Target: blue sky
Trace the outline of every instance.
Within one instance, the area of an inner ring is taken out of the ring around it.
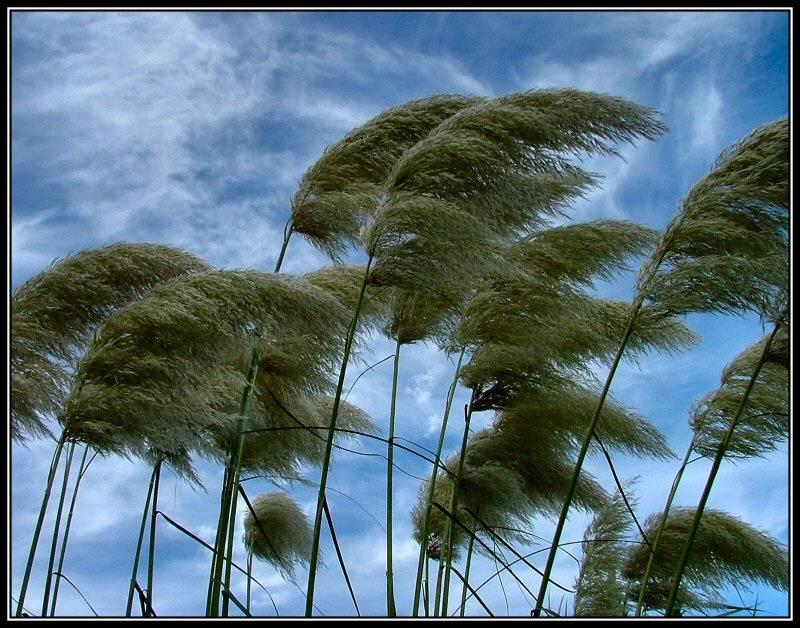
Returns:
[[[492,96],[537,87],[568,86],[618,95],[659,110],[670,131],[658,142],[622,148],[625,159],[587,159],[588,167],[605,175],[604,185],[574,206],[570,219],[625,218],[663,228],[689,187],[708,170],[722,147],[788,112],[788,16],[778,12],[105,12],[15,12],[12,17],[12,289],[58,256],[120,240],[168,243],[186,248],[219,267],[273,270],[294,187],[325,146],[389,106],[434,93],[468,93]],[[65,570],[101,615],[122,613],[140,513],[149,475],[145,463],[97,458],[82,485]],[[655,355],[621,368],[611,392],[617,400],[639,410],[664,432],[674,450],[682,454],[690,439],[686,415],[692,401],[717,385],[722,366],[763,332],[756,318],[689,316],[703,342],[676,359]],[[788,463],[785,444],[765,458],[723,465],[708,506],[728,511],[788,542]],[[404,347],[398,406],[398,434],[432,447],[453,366],[431,346]],[[384,537],[378,524],[350,500],[335,492],[329,500],[363,613],[384,614]],[[202,614],[209,555],[166,525],[159,527],[155,609],[161,616]],[[13,445],[12,591],[17,592],[53,445],[40,440],[25,448]],[[201,469],[207,492],[192,490],[167,473],[160,503],[165,512],[208,540],[212,539],[221,470],[206,464]],[[420,480],[397,472],[395,482],[396,595],[401,614],[410,610],[416,555],[408,514],[415,500]],[[383,524],[385,462],[339,453],[330,486],[348,494]],[[623,478],[638,476],[639,515],[661,510],[678,461],[662,463],[618,457]],[[350,396],[386,431],[391,360],[362,378]],[[326,616],[353,612],[328,539],[323,543],[327,566],[318,581],[316,603]],[[303,596],[263,563],[255,570],[284,614],[302,614]],[[327,264],[325,257],[299,238],[292,239],[283,271],[302,272]],[[709,468],[700,461],[692,465],[677,498],[680,505],[695,505]],[[765,611],[786,614],[787,595],[760,587],[742,595],[750,603],[757,594]],[[532,605],[509,577],[503,581],[510,614],[527,615]],[[59,598],[60,613],[87,614],[86,604],[65,584]],[[46,566],[41,548],[26,605],[36,611]],[[497,615],[507,612],[503,589],[496,580],[481,591]],[[570,585],[578,572],[575,563],[565,555],[556,564],[556,579]],[[575,511],[562,539],[579,540],[589,517]],[[631,293],[632,274],[601,289],[620,298]],[[425,476],[425,464],[398,453],[398,462],[410,475]],[[371,362],[392,354],[393,344],[376,336]],[[301,488],[293,492],[308,513],[313,514],[315,491]],[[274,612],[264,593],[254,590],[254,609],[266,615]],[[587,465],[607,487],[612,485],[603,460]],[[460,426],[455,421],[445,446],[450,453],[458,447]],[[494,572],[492,561],[482,559],[472,568],[476,577]],[[252,496],[275,488],[255,479],[247,484]],[[553,523],[536,521],[536,534],[550,538]],[[459,390],[455,408],[466,400],[465,390]],[[477,420],[477,428],[491,421],[488,413]],[[361,443],[362,450],[379,451],[372,443]]]

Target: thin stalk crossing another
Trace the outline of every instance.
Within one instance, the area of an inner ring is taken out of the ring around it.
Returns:
[[[61,489],[55,519],[48,565],[45,581],[41,615],[43,617],[47,616],[52,580],[53,571],[58,544],[59,535],[63,510],[66,499],[66,495],[71,467],[75,448],[75,443],[71,442],[68,447]]]
[[[31,544],[21,587],[15,612],[16,617],[22,616],[25,599],[36,551],[48,504],[59,462],[64,446],[66,435],[63,431],[57,442],[56,448],[54,452],[49,471],[46,486],[41,505]]]
[[[305,617],[311,617],[313,610],[313,602],[319,551],[320,539],[327,481],[336,429],[336,424],[347,367],[353,342],[369,279],[369,275],[373,258],[370,254],[367,262],[358,299],[348,332],[346,337],[338,383],[335,395],[323,459],[316,510],[310,557],[308,582],[306,594],[306,600]]]
[[[719,445],[702,494],[699,502],[686,540],[673,583],[666,609],[665,616],[670,617],[675,607],[681,582],[701,520],[710,492],[723,459],[759,374],[765,362],[774,338],[781,327],[780,323],[776,322],[772,331],[766,342],[736,411],[726,432]],[[778,321],[783,320],[788,312],[788,306],[786,311],[779,317]]]
[[[79,467],[72,495],[61,546],[58,564],[55,572],[62,573],[73,515],[79,487],[83,476],[88,466],[93,458],[86,462],[89,450],[89,446],[85,446]],[[53,586],[53,595],[49,615],[55,616],[56,607],[61,578],[57,577]]]
[[[430,523],[436,478],[441,464],[441,458],[449,415],[457,386],[460,371],[465,352],[463,347],[459,355],[452,382],[448,391],[445,409],[439,435],[432,474],[426,502],[426,508],[423,520],[422,532],[415,588],[415,593],[412,613],[414,617],[418,616],[420,596],[423,573],[423,566],[427,558],[427,541],[430,530]],[[430,588],[430,582],[427,587]]]

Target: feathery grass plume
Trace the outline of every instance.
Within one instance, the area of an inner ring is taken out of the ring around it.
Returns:
[[[572,382],[553,388],[542,387],[531,390],[512,405],[504,409],[496,418],[494,424],[499,431],[508,433],[510,439],[539,444],[543,446],[568,450],[575,453],[596,404],[598,393]],[[674,456],[666,440],[659,430],[636,413],[613,402],[606,402],[601,415],[601,427],[598,434],[606,446],[635,456],[665,459]]]
[[[513,243],[509,248],[508,255],[519,267],[532,270],[551,280],[585,284],[590,285],[595,278],[609,280],[625,268],[627,259],[644,254],[656,243],[657,231],[629,221],[613,220],[597,220],[588,222],[552,227],[536,231]]]
[[[355,310],[366,269],[363,265],[336,264],[318,269],[303,275],[303,279],[335,296],[352,314]],[[394,290],[387,288],[382,288],[375,286],[368,286],[362,303],[359,321],[360,329],[368,330],[381,328],[385,323],[389,315]]]
[[[141,456],[151,449],[182,461],[181,470],[190,469],[189,450],[219,459],[219,435],[228,440],[238,418],[241,393],[246,383],[242,356],[254,346],[259,346],[268,360],[288,346],[299,361],[289,362],[288,376],[281,377],[276,368],[270,381],[273,389],[285,399],[298,390],[317,392],[330,386],[328,375],[342,344],[349,315],[339,301],[330,294],[298,278],[253,271],[215,271],[178,278],[156,288],[143,299],[116,312],[100,330],[76,373],[80,384],[72,390],[63,420],[69,436],[89,442],[98,450]],[[254,399],[249,427],[260,427],[264,408]]]
[[[761,583],[780,590],[788,590],[789,578],[788,558],[785,548],[773,537],[722,511],[707,509],[704,513],[690,554],[682,584],[695,599],[688,602],[679,595],[678,603],[695,609],[697,602],[703,604],[703,595],[729,585],[739,585],[744,581]],[[645,606],[654,609],[665,609],[674,574],[695,514],[694,508],[674,508],[669,515],[656,556],[649,585],[645,597]],[[630,549],[623,568],[623,574],[636,594],[649,557],[647,546],[635,546]],[[645,521],[645,533],[649,541],[653,540],[661,515],[653,514]]]
[[[292,230],[302,234],[313,244],[335,259],[344,252],[348,244],[357,242],[360,227],[373,208],[373,197],[378,187],[385,179],[394,164],[404,151],[418,142],[445,119],[460,110],[485,100],[480,97],[456,95],[438,95],[411,101],[389,109],[347,134],[343,139],[326,148],[322,156],[306,172],[292,201]]]
[[[522,478],[505,466],[498,463],[487,463],[476,466],[465,464],[459,482],[459,500],[454,516],[468,528],[479,532],[484,526],[475,519],[471,513],[480,513],[480,519],[506,538],[518,538],[525,541],[525,529],[528,525],[524,520],[524,516],[528,511]],[[411,517],[414,528],[414,538],[424,547],[429,558],[438,560],[446,556],[447,548],[445,536],[447,516],[436,507],[431,512],[427,538],[423,544],[424,521],[431,479],[430,478],[420,487],[418,501],[412,509]],[[434,501],[447,511],[450,507],[454,486],[451,474],[456,474],[458,466],[458,454],[450,457],[444,464],[445,469],[438,472],[434,487]],[[453,533],[452,558],[457,559],[468,539],[467,531],[456,525],[451,528]],[[511,532],[508,528],[520,529],[522,532]]]
[[[761,127],[721,155],[711,172],[693,187],[683,200],[678,214],[672,219],[650,257],[642,265],[637,279],[632,313],[606,380],[594,417],[586,431],[571,485],[576,483],[603,403],[636,322],[636,317],[646,301],[652,314],[668,316],[698,311],[719,312],[755,311],[768,318],[778,296],[784,294],[788,284],[789,126],[786,118]],[[569,496],[564,504],[555,532],[533,616],[540,615],[555,557],[555,553],[570,506]],[[701,513],[721,458],[721,453],[716,458],[697,513]]]
[[[443,274],[455,273],[463,277],[497,263],[488,252],[493,241],[535,226],[542,216],[555,211],[547,196],[559,199],[580,194],[594,178],[569,162],[564,153],[613,153],[612,142],[631,141],[637,137],[654,138],[665,129],[648,109],[610,97],[572,90],[535,90],[482,102],[452,115],[399,158],[386,182],[384,193],[378,198],[375,219],[365,235],[367,251],[379,258],[374,273],[376,280],[387,274],[397,282],[403,279],[407,288],[429,289],[448,282],[435,280]]]
[[[636,293],[662,311],[678,314],[697,311],[740,312],[750,310],[763,313],[767,301],[787,283],[788,273],[789,146],[789,121],[785,118],[763,126],[721,154],[712,170],[692,188],[682,202],[680,210],[667,227],[659,244],[641,269]]]
[[[253,555],[271,564],[285,577],[292,577],[295,566],[307,563],[310,557],[311,541],[311,526],[308,518],[296,502],[284,492],[272,492],[258,496],[252,500],[253,512],[248,512],[244,521],[244,545]]]
[[[60,412],[71,377],[71,372],[98,325],[118,308],[140,298],[156,285],[185,274],[209,270],[210,266],[199,258],[178,248],[154,244],[136,244],[121,242],[102,248],[84,250],[55,261],[47,268],[18,287],[12,296],[11,341],[12,396],[11,409],[11,430],[13,439],[24,441],[27,435],[41,436],[49,433],[41,418],[46,415]]]
[[[257,394],[266,410],[262,421],[269,431],[247,434],[244,443],[242,468],[251,472],[291,477],[299,475],[298,465],[305,464],[320,466],[324,455],[325,436],[330,419],[333,400],[330,396],[317,396],[301,398],[296,401],[280,402],[281,408],[261,386]],[[337,429],[376,435],[378,429],[366,413],[356,406],[347,402],[341,402],[337,423]],[[350,440],[358,438],[357,434],[338,431],[337,438]],[[301,427],[298,421],[307,426],[326,429],[295,429]],[[289,410],[293,416],[289,416],[283,408]]]
[[[724,455],[729,458],[742,458],[758,456],[775,449],[789,436],[789,372],[783,365],[767,362],[761,368]],[[695,404],[690,421],[695,434],[694,449],[703,456],[714,458],[721,441],[738,409],[755,367],[763,352],[766,336],[737,356],[724,370],[719,388],[706,395]]]
[[[465,386],[482,390],[476,402],[476,409],[500,409],[510,404],[532,386],[553,385],[547,380],[559,380],[565,377],[592,377],[587,365],[590,360],[608,362],[623,332],[631,311],[631,305],[607,299],[594,298],[575,293],[559,298],[547,296],[548,287],[525,286],[521,291],[497,285],[479,293],[469,305],[455,335],[462,342],[470,342],[474,347],[471,360],[461,371],[461,380]],[[631,358],[654,349],[673,353],[694,342],[697,338],[684,324],[674,317],[651,316],[648,310],[638,319],[631,343]]]
[[[617,492],[607,506],[598,511],[584,533],[583,538],[583,555],[575,587],[574,614],[581,617],[620,617],[628,615],[625,583],[621,576],[622,567],[627,551],[625,536],[632,526],[631,517],[619,492]]]
[[[499,425],[476,432],[469,440],[465,455],[465,466],[480,467],[487,465],[501,465],[522,478],[524,491],[527,497],[528,514],[550,514],[560,505],[570,472],[570,447],[564,440],[554,439],[535,441],[529,441]],[[591,511],[606,505],[608,496],[590,474],[582,476],[577,499],[579,506]]]

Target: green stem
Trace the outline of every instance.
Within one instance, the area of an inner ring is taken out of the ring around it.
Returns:
[[[132,612],[133,600],[141,551],[143,544],[145,529],[156,476],[157,465],[154,465],[150,480],[148,491],[142,517],[138,539],[135,554],[126,607],[126,617],[130,617]]]
[[[284,231],[284,237],[275,268],[273,273],[278,273],[282,265],[284,258],[291,236],[293,232],[294,225],[291,216],[289,221]]]
[[[239,481],[239,471],[242,463],[244,437],[243,428],[251,394],[258,371],[260,352],[257,347],[253,347],[245,388],[240,403],[240,415],[236,425],[235,434],[232,444],[228,472],[225,477],[228,486],[222,487],[225,497],[217,532],[217,546],[215,550],[216,556],[210,610],[210,616],[217,617],[219,610],[219,601],[223,585],[223,565],[225,569],[224,576],[225,590],[229,590],[233,547],[233,541]],[[222,602],[222,612],[223,616],[228,612],[229,600],[226,596]]]
[[[428,617],[430,613],[430,583],[429,560],[426,554],[425,556],[424,581],[424,588],[423,592],[425,616]]]
[[[216,565],[219,558],[219,549],[222,543],[222,535],[224,534],[223,525],[223,518],[226,511],[225,506],[228,502],[228,492],[230,472],[228,464],[224,470],[222,487],[220,495],[220,511],[214,545],[212,548],[212,558],[209,578],[207,595],[206,616],[210,616],[211,603],[214,586],[216,569]]]
[[[68,447],[61,489],[56,514],[45,583],[42,606],[41,616],[46,618],[50,597],[50,591],[52,584],[52,576],[58,544],[59,535],[63,510],[66,499],[66,495],[73,456],[74,456],[75,443],[71,442]]]
[[[153,589],[156,532],[159,486],[162,461],[160,460],[156,463],[154,471],[155,477],[153,492],[149,538],[148,553],[147,588],[147,598],[146,617],[152,616],[154,596]]]
[[[736,427],[743,412],[755,383],[762,368],[774,338],[780,328],[780,324],[776,323],[772,332],[766,342],[734,416],[727,431],[719,445],[689,531],[674,580],[664,616],[672,616],[681,582],[701,520],[713,484]],[[784,313],[778,320],[785,318]]]
[[[436,617],[440,616],[439,612],[441,599],[441,594],[442,576],[444,569],[444,563],[439,560],[437,571],[436,585],[435,590],[434,609],[433,616]]]
[[[387,464],[387,509],[386,522],[387,566],[386,570],[387,592],[387,615],[395,618],[396,612],[393,585],[392,535],[393,521],[392,513],[393,479],[393,455],[394,451],[393,444],[395,425],[397,388],[399,369],[399,363],[401,344],[399,338],[396,343],[393,372],[391,399],[390,406]]]
[[[336,427],[336,423],[347,366],[369,278],[369,273],[373,258],[370,254],[367,262],[360,292],[351,323],[346,337],[341,368],[333,405],[331,417],[322,464],[311,549],[306,600],[305,617],[311,617],[313,610],[313,602],[319,551],[325,493]]]
[[[27,562],[19,595],[15,616],[19,618],[22,614],[28,585],[31,573],[37,547],[55,477],[58,465],[65,441],[66,436],[64,431],[62,431],[52,458],[41,506],[29,552]]]
[[[436,478],[441,461],[441,457],[449,415],[458,381],[461,366],[465,352],[465,348],[461,349],[451,385],[449,389],[444,413],[439,435],[433,471],[426,501],[426,508],[423,522],[423,526],[415,587],[415,594],[412,612],[414,617],[418,616],[418,611],[423,571],[423,566],[427,558],[427,544],[430,531],[430,523]]]
[[[683,474],[689,462],[690,457],[693,450],[693,443],[691,443],[687,450],[686,454],[678,471],[674,479],[651,548],[649,558],[642,579],[635,612],[635,616],[640,617],[642,612],[645,594],[652,568],[655,562],[656,554],[660,546],[662,535],[666,527],[670,510],[680,482]]]
[[[474,546],[475,532],[473,529],[473,534],[470,538],[467,553],[466,563],[465,567],[460,609],[459,613],[461,617],[465,617],[465,609],[467,598],[469,574],[470,575],[471,562]]]
[[[473,404],[478,395],[478,391],[474,389],[468,405],[465,409],[465,422],[457,472],[454,479],[453,491],[451,497],[449,510],[453,517],[457,519],[458,502],[460,495],[461,482],[469,433],[469,427]],[[443,549],[447,548],[444,557],[445,562],[444,581],[442,595],[442,605],[441,612],[443,617],[447,617],[451,566],[454,550],[454,527],[449,517],[445,523]]]
[[[235,524],[237,511],[240,470],[243,457],[243,450],[244,434],[240,433],[237,445],[237,453],[233,476],[233,482],[231,490],[230,511],[228,522],[227,539],[225,560],[224,591],[230,591],[230,586],[234,546]],[[222,604],[222,616],[228,616],[229,604],[229,599],[225,597]]]
[[[642,306],[643,301],[640,297],[633,306],[625,331],[612,364],[602,391],[584,436],[564,502],[556,527],[543,573],[540,587],[533,612],[534,617],[540,616],[559,544],[568,513],[576,490],[582,466],[586,456],[607,395],[614,376],[619,365],[628,341],[633,331],[635,321]]]
[[[252,553],[248,553],[247,564],[247,570],[246,593],[246,610],[248,615],[250,614],[251,600],[252,567],[253,561],[253,557]]]
[[[62,542],[58,565],[56,569],[56,573],[62,573],[70,530],[79,487],[86,467],[86,461],[89,450],[88,445],[84,450],[73,490]],[[61,578],[56,578],[53,588],[53,596],[49,614],[51,617],[55,615],[57,601]]]

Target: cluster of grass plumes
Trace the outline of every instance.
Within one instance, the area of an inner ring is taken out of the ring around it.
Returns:
[[[274,492],[260,495],[251,501],[254,513],[249,511],[244,521],[244,534],[243,539],[246,549],[255,556],[269,563],[279,570],[286,577],[292,577],[295,566],[307,563],[310,557],[312,532],[309,520],[298,504],[283,492]]]
[[[453,515],[458,522],[475,533],[491,540],[493,531],[505,539],[530,540],[525,537],[529,524],[525,516],[529,513],[522,478],[502,464],[488,463],[479,465],[465,464],[459,477],[459,500]],[[420,487],[418,499],[411,512],[411,517],[414,528],[414,538],[425,547],[428,557],[436,560],[447,557],[448,547],[445,537],[449,517],[439,508],[434,507],[431,512],[427,539],[423,541],[424,522],[431,477]],[[458,466],[458,455],[453,455],[444,464],[445,469],[438,472],[433,490],[433,502],[449,513],[454,487],[454,479]],[[453,524],[451,557],[454,561],[460,556],[462,548],[469,541],[469,534],[461,525]]]
[[[748,397],[735,430],[726,448],[725,456],[731,458],[744,458],[762,455],[775,449],[788,438],[789,430],[789,373],[782,360],[765,362],[762,366]],[[694,448],[701,455],[713,458],[740,405],[755,368],[763,353],[767,335],[737,356],[724,370],[721,380],[721,386],[698,401],[693,408],[690,423],[695,433]]]
[[[750,310],[763,313],[771,299],[788,283],[789,143],[788,120],[782,119],[762,127],[721,154],[713,169],[693,187],[683,200],[680,211],[670,223],[649,260],[642,266],[637,287],[638,297],[648,299],[661,311],[676,314],[698,311],[737,312]]]
[[[374,275],[377,280],[411,289],[436,291],[447,285],[466,285],[497,265],[495,250],[503,239],[538,226],[543,217],[559,210],[565,200],[581,194],[595,179],[569,162],[568,153],[615,152],[610,142],[657,136],[663,129],[650,110],[610,97],[570,90],[535,90],[478,103],[451,116],[398,159],[377,201],[375,219],[365,235],[367,252],[378,257]]]
[[[274,369],[265,365],[264,371],[271,374],[270,387],[283,400],[300,393],[322,393],[330,388],[329,374],[340,351],[350,314],[334,296],[298,278],[253,271],[215,271],[176,279],[159,286],[143,299],[116,312],[100,330],[79,367],[76,384],[67,403],[64,422],[68,434],[103,451],[139,455],[149,449],[163,453],[195,451],[215,458],[225,454],[217,444],[229,441],[239,413],[239,402],[247,383],[245,355],[255,346],[262,352],[262,361],[273,359]],[[259,427],[266,409],[253,398],[248,428]],[[179,470],[191,469],[186,459]]]
[[[788,590],[789,578],[788,556],[784,547],[775,539],[735,517],[720,511],[706,509],[704,513],[691,551],[682,584],[689,591],[677,598],[683,607],[703,605],[703,596],[720,589],[726,585],[739,585],[744,581],[762,583],[780,590]],[[692,508],[675,508],[670,512],[656,555],[650,583],[645,596],[645,606],[654,609],[664,609],[677,565],[695,513]],[[646,546],[631,547],[623,567],[623,575],[631,583],[631,592],[636,594],[649,557],[649,551]],[[649,516],[645,524],[645,534],[652,543],[662,513]]]
[[[12,295],[11,310],[11,362],[12,380],[11,433],[16,440],[24,440],[27,436],[48,434],[42,416],[60,412],[71,377],[71,372],[97,327],[117,309],[140,298],[156,285],[185,274],[210,270],[209,265],[190,253],[170,246],[151,244],[134,244],[121,242],[102,248],[85,250],[55,261],[47,268],[19,286]]]
[[[581,617],[621,617],[627,615],[626,583],[621,576],[621,567],[628,550],[626,535],[630,530],[633,522],[622,498],[618,491],[608,505],[597,512],[583,535],[583,554],[575,587],[574,614]]]
[[[645,252],[655,239],[653,231],[624,221],[597,221],[541,230],[517,241],[506,248],[506,257],[513,266],[488,278],[476,291],[465,308],[453,333],[453,345],[472,347],[471,362],[462,370],[462,384],[483,390],[477,405],[481,408],[503,408],[529,386],[540,384],[542,378],[554,373],[585,370],[591,360],[608,361],[616,348],[632,312],[630,304],[589,296],[584,289],[596,279],[607,279],[624,270],[628,260]],[[653,350],[675,352],[696,341],[696,336],[675,317],[654,316],[642,311],[631,339],[631,357]]]
[[[333,258],[338,258],[350,244],[356,242],[363,222],[373,209],[375,192],[403,152],[421,140],[444,120],[461,109],[483,101],[482,97],[455,95],[439,95],[411,101],[389,109],[349,133],[341,140],[326,148],[322,156],[307,170],[292,200],[292,228]]]

